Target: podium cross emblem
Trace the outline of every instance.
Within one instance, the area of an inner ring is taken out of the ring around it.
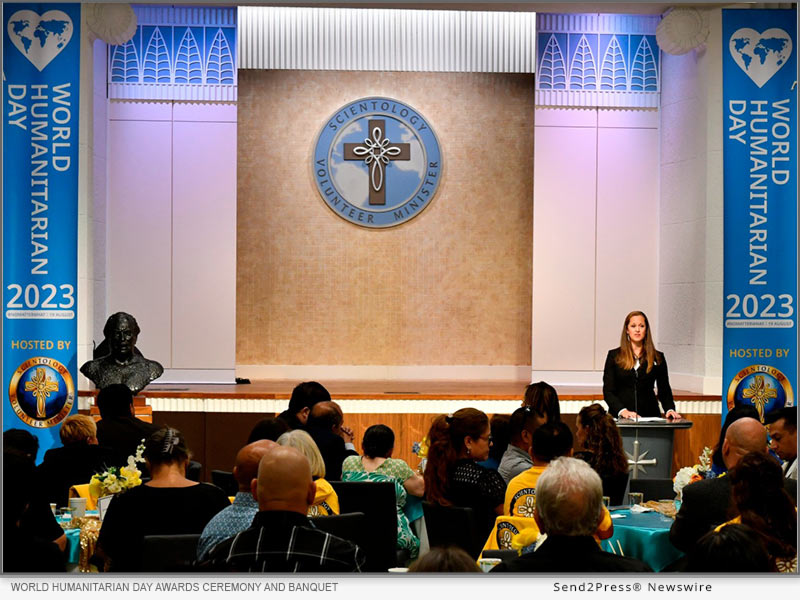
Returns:
[[[649,451],[648,449],[643,452],[640,451],[640,443],[638,439],[636,439],[633,444],[634,448],[633,454],[625,452],[632,472],[631,479],[638,479],[639,471],[640,469],[645,475],[647,471],[643,468],[647,465],[654,466],[658,463],[656,458],[645,459]]]

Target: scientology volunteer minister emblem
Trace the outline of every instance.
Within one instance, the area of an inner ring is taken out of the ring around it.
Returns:
[[[442,168],[439,142],[429,123],[418,111],[406,104],[389,98],[371,97],[357,100],[342,107],[327,120],[316,140],[312,167],[318,191],[326,205],[340,217],[354,224],[369,228],[386,228],[399,225],[417,216],[431,203],[439,184]]]
[[[39,428],[48,428],[56,425],[69,415],[75,401],[75,390],[69,370],[57,360],[46,357],[34,357],[20,364],[12,376],[9,387],[9,399],[16,415],[29,426]]]

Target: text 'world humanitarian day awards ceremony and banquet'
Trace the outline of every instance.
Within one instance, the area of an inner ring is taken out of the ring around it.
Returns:
[[[458,573],[479,585],[561,574],[634,573],[654,581],[734,573],[777,583],[797,574],[797,4],[327,2],[261,3],[3,3],[2,289],[3,573],[21,591],[77,591],[36,585],[101,585],[115,574],[191,578],[247,573],[306,574],[318,579],[288,579],[297,591],[322,592],[320,574],[414,585],[419,573]],[[50,574],[46,583],[17,579],[32,572]]]

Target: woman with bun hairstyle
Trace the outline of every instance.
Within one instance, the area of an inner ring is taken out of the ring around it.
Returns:
[[[469,507],[473,509],[478,527],[483,528],[483,535],[487,535],[493,526],[496,516],[502,514],[506,483],[497,472],[480,466],[476,462],[487,460],[491,442],[489,419],[486,414],[474,408],[464,408],[450,415],[441,415],[435,418],[427,435],[429,442],[428,459],[424,474],[425,494],[428,501],[436,504]]]
[[[576,420],[576,438],[578,449],[575,455],[589,464],[601,478],[603,487],[603,495],[609,497],[612,505],[621,505],[628,482],[629,464],[623,448],[621,435],[613,419],[599,403],[594,403],[581,409]]]
[[[603,375],[603,395],[611,414],[617,418],[634,419],[640,417],[661,417],[660,403],[669,419],[678,419],[682,416],[676,412],[669,380],[666,361],[663,354],[655,348],[651,329],[646,315],[640,311],[633,311],[627,315],[623,325],[619,347],[608,352]],[[653,389],[657,385],[658,397]]]
[[[200,534],[213,516],[230,504],[228,497],[220,488],[210,484],[197,482],[187,479],[185,475],[190,456],[183,434],[175,429],[166,427],[153,433],[145,443],[144,456],[152,478],[143,484],[115,495],[108,508],[98,537],[97,552],[106,562],[106,570],[117,571],[142,571],[143,537],[152,535]]]

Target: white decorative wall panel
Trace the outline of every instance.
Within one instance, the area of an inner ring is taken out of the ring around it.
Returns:
[[[248,69],[353,70],[452,72],[496,72],[533,73],[535,69],[535,13],[415,10],[254,7],[239,6],[238,68]]]
[[[195,7],[137,6],[133,8],[139,22],[133,38],[124,44],[108,46],[108,67],[109,97],[115,99],[205,101],[237,101],[237,81],[235,52],[236,44],[236,10],[232,7]]]
[[[611,14],[539,14],[537,20],[537,33],[538,37],[537,60],[536,102],[538,106],[603,107],[625,107],[648,108],[658,107],[660,87],[660,54],[654,37],[660,16],[615,15]]]

